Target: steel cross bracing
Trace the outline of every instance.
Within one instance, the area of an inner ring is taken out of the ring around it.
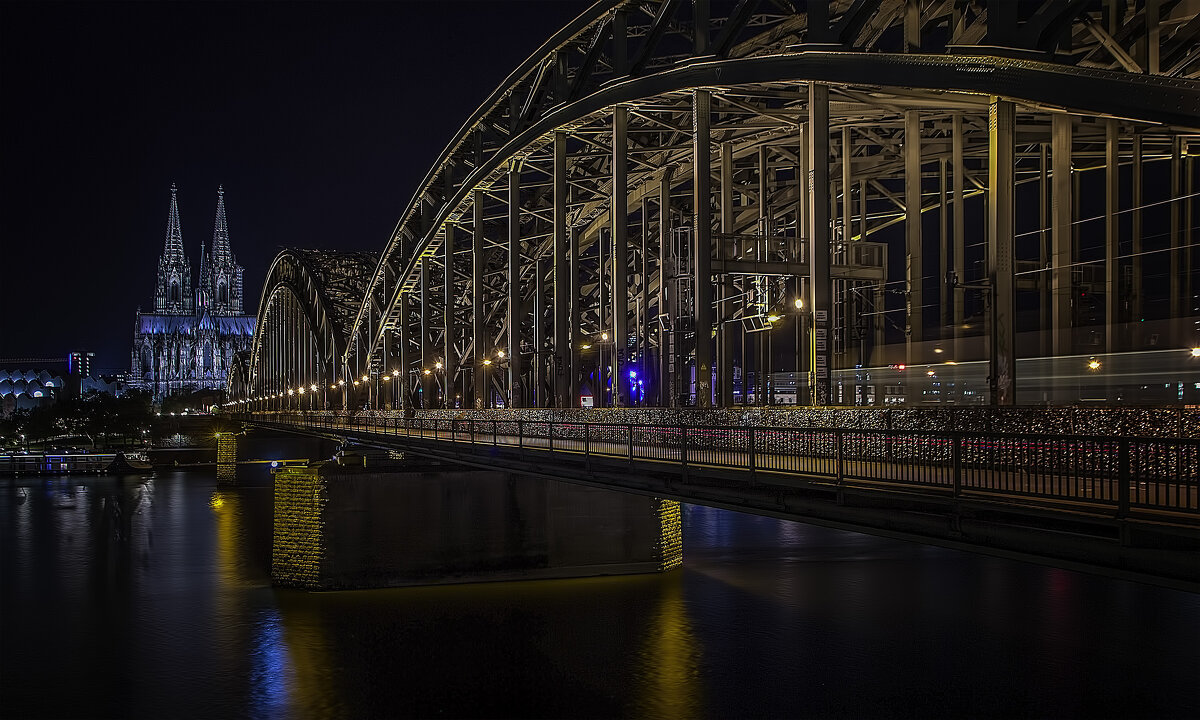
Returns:
[[[1178,347],[1191,346],[1195,156],[1200,145],[1200,27],[1194,7],[1183,2],[953,0],[753,1],[607,0],[575,19],[512,73],[461,127],[405,209],[360,297],[335,364],[368,386],[377,405],[578,405],[582,393],[600,404],[769,402],[773,372],[795,371],[797,396],[813,402],[868,402],[867,385],[836,396],[829,379],[833,368],[992,357],[991,401],[1014,402],[1016,333],[1039,328],[1038,349],[1048,356],[1087,352],[1098,331],[1105,352],[1142,349],[1149,253],[1166,252],[1173,266],[1162,335]],[[1154,237],[1142,225],[1158,202],[1171,217],[1166,232]],[[1080,291],[1104,298],[1104,311],[1091,318],[1076,300]],[[870,402],[883,402],[883,381],[871,381]],[[383,391],[384,376],[403,378],[402,390]],[[1155,173],[1170,182],[1145,183]]]

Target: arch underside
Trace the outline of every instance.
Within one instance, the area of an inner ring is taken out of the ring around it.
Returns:
[[[1012,298],[1037,296],[1047,355],[1081,350],[1073,275],[1097,241],[1106,261],[1093,268],[1101,286],[1136,298],[1107,307],[1109,333],[1141,311],[1141,230],[1119,229],[1120,238],[1070,228],[1095,206],[1083,198],[1101,176],[1126,209],[1149,200],[1129,173],[1169,165],[1169,196],[1187,195],[1200,135],[1200,24],[1184,3],[1163,2],[1157,19],[1135,4],[1098,2],[983,3],[948,0],[833,0],[805,9],[785,0],[729,3],[605,0],[564,28],[508,78],[458,132],[404,211],[333,344],[346,376],[401,372],[405,388],[429,397],[435,381],[420,374],[441,362],[443,402],[451,390],[515,404],[575,403],[581,387],[606,386],[601,361],[582,357],[609,331],[623,340],[605,340],[621,363],[651,360],[662,384],[668,351],[684,365],[700,365],[696,328],[712,329],[718,382],[732,386],[732,362],[745,372],[770,373],[773,353],[760,331],[802,321],[788,306],[798,296],[831,314],[826,361],[839,367],[931,358],[932,341],[960,342],[981,310],[996,268],[992,206],[997,182],[1014,188],[1006,206],[1038,214],[1035,240],[1023,240],[1021,215],[1003,242],[1011,272]],[[1188,270],[1168,299],[1177,320],[1191,291],[1190,202],[1168,200],[1173,214],[1168,252]],[[815,332],[802,342],[797,327],[794,370],[812,373],[818,363]],[[996,120],[1011,112],[1011,157],[998,169]],[[967,289],[950,288],[942,279],[951,271]],[[1115,158],[1120,178],[1104,171]]]

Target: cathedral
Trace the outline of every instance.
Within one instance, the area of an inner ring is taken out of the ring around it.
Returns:
[[[256,321],[255,316],[243,314],[243,268],[237,264],[231,251],[222,186],[217,193],[217,204],[211,252],[201,247],[200,274],[193,294],[191,265],[184,251],[175,187],[173,183],[164,251],[159,260],[154,293],[154,313],[143,313],[139,307],[135,323],[130,386],[151,391],[157,401],[175,392],[225,388],[228,370],[236,353],[250,348]]]

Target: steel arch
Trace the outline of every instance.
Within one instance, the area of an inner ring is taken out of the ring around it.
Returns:
[[[437,366],[446,404],[454,391],[540,405],[576,403],[581,381],[600,395],[633,357],[651,355],[661,387],[676,359],[693,367],[696,403],[731,403],[734,343],[741,340],[742,401],[751,364],[766,395],[773,349],[757,332],[794,296],[809,304],[794,316],[797,377],[803,367],[828,402],[830,366],[888,344],[888,323],[901,326],[906,361],[922,357],[934,306],[944,328],[937,336],[969,351],[966,292],[991,296],[992,400],[1012,403],[1017,294],[1037,291],[1055,355],[1069,353],[1077,323],[1070,300],[1080,250],[1071,246],[1072,213],[1081,215],[1079,175],[1105,176],[1104,294],[1107,350],[1137,344],[1117,337],[1117,319],[1140,314],[1142,221],[1135,219],[1131,254],[1114,213],[1142,211],[1141,163],[1161,162],[1171,168],[1171,258],[1194,270],[1190,245],[1181,243],[1193,213],[1184,193],[1200,137],[1200,20],[1186,3],[1133,4],[1083,0],[834,0],[800,3],[789,0],[602,0],[566,26],[510,74],[456,133],[409,202],[368,278],[336,351],[346,374],[403,373],[406,404],[414,372],[428,407]],[[1039,275],[1032,269],[1013,220],[1018,188],[1033,183],[1043,200]],[[611,349],[609,378],[601,345],[593,376],[580,380],[581,353],[602,337]],[[1119,209],[1120,166],[1134,167],[1134,208]],[[1171,283],[1172,318],[1181,318],[1192,270]],[[895,280],[886,260],[903,226],[904,280]],[[925,219],[940,219],[940,249],[930,252]],[[984,252],[963,247],[967,231],[987,236]],[[964,264],[973,252],[987,271],[971,275]],[[660,389],[657,402],[676,402],[678,379],[670,397]],[[935,254],[942,266],[932,282],[928,265]],[[1117,305],[1121,293],[1134,295],[1133,308]],[[711,371],[721,391],[705,387]],[[492,376],[504,364],[507,382]]]

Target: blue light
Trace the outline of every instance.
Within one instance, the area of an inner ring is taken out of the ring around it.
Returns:
[[[630,379],[635,379],[637,375],[637,374],[636,370],[631,370],[629,371],[629,375]]]

